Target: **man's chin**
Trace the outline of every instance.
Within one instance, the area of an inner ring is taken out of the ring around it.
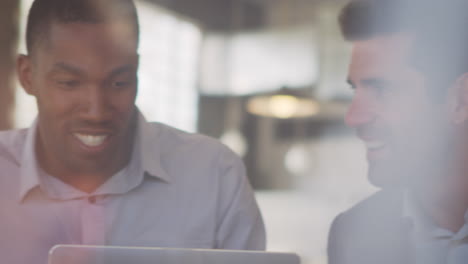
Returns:
[[[368,179],[370,183],[376,187],[384,189],[393,188],[399,188],[405,185],[403,177],[403,173],[397,171],[395,166],[384,166],[384,164],[380,164],[370,163],[368,170]]]

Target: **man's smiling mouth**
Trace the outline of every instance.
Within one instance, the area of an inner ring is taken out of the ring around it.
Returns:
[[[105,142],[108,137],[108,135],[94,135],[79,133],[75,133],[74,135],[80,142],[89,147],[97,147],[101,145]]]

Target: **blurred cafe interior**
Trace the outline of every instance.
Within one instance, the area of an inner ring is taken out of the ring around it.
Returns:
[[[353,93],[345,82],[350,46],[342,40],[337,23],[337,15],[345,0],[136,0],[141,27],[139,85],[137,105],[149,120],[165,123],[184,130],[203,134],[217,138],[243,158],[267,228],[267,249],[271,251],[293,251],[300,255],[304,264],[326,263],[326,244],[329,227],[333,217],[375,190],[366,181],[366,165],[363,147],[353,135],[353,131],[344,125],[343,118]],[[36,116],[35,100],[21,89],[14,72],[16,53],[25,51],[24,32],[27,11],[32,0],[2,0],[0,14],[0,129],[28,127]]]

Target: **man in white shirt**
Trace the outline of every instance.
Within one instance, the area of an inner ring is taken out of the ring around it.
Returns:
[[[19,55],[17,71],[22,85],[27,92],[36,97],[39,111],[37,119],[30,129],[0,132],[0,234],[0,251],[3,263],[46,263],[48,250],[55,244],[84,244],[101,245],[241,249],[263,250],[265,246],[265,233],[263,223],[242,163],[238,157],[216,141],[200,135],[192,135],[161,124],[147,122],[135,106],[138,62],[138,25],[135,7],[131,0],[36,0],[30,10],[27,27],[27,43],[28,55]]]
[[[468,259],[468,171],[467,165],[468,143],[468,32],[465,28],[468,24],[468,0],[354,0],[343,9],[340,19],[343,34],[353,45],[348,81],[354,90],[354,97],[346,117],[347,124],[356,130],[359,138],[365,142],[369,167],[368,177],[371,183],[383,189],[337,217],[331,227],[329,241],[329,259],[331,264],[358,263],[466,263]]]

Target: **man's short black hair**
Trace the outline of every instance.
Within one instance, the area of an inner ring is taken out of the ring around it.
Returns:
[[[408,2],[413,0],[355,0],[348,3],[343,9],[339,17],[339,21],[342,33],[346,40],[352,41],[370,38],[376,35],[389,34],[403,31],[409,26],[408,22],[408,14],[410,10],[407,10]]]
[[[343,9],[340,15],[339,20],[342,33],[346,40],[351,41],[367,40],[376,37],[399,33],[406,33],[413,38],[410,62],[417,68],[430,77],[432,86],[445,86],[449,85],[460,75],[468,72],[468,0],[352,0]]]
[[[52,23],[64,24],[73,23],[89,23],[93,24],[114,21],[119,21],[127,23],[134,29],[135,35],[135,40],[138,44],[139,34],[139,28],[137,12],[133,0],[35,0],[32,5],[28,16],[26,32],[26,41],[27,51],[31,54],[38,43],[46,39],[49,29]]]

